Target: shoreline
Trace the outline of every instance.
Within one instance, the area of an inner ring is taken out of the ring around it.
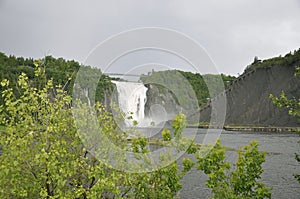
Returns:
[[[218,126],[200,125],[187,125],[186,128],[196,128],[209,129],[207,128],[214,129],[223,129],[227,131],[236,131],[255,132],[276,132],[281,133],[285,132],[294,133],[298,131],[300,131],[300,127],[277,127],[271,126],[267,127],[263,126],[233,126],[227,125],[222,127]]]

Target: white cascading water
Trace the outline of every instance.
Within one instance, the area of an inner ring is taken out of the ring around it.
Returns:
[[[142,83],[126,82],[112,81],[116,86],[117,87],[119,108],[126,114],[125,122],[127,126],[132,126],[135,119],[138,123],[138,126],[144,126],[145,118],[145,106],[147,98],[146,93],[148,89],[148,88],[143,85]],[[128,116],[132,116],[132,119],[127,119]]]

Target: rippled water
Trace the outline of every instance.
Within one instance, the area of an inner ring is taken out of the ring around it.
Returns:
[[[300,173],[300,164],[295,159],[295,152],[300,153],[300,146],[297,142],[300,138],[297,134],[285,133],[256,133],[234,132],[222,131],[221,137],[221,143],[227,147],[233,148],[237,150],[241,146],[247,145],[252,140],[257,140],[260,144],[259,150],[263,151],[267,151],[266,162],[263,164],[264,172],[261,180],[268,186],[273,187],[272,194],[272,198],[289,199],[300,198],[300,185],[293,176],[294,173]],[[200,171],[192,170],[182,180],[183,187],[180,193],[180,197],[184,199],[191,199],[208,198],[211,194],[209,189],[205,185],[205,181],[207,180],[207,176]],[[237,159],[237,151],[227,151],[227,161],[230,161],[233,166]],[[199,130],[194,141],[201,143],[205,135],[205,130]],[[187,129],[184,133],[188,134],[195,130],[192,129]]]

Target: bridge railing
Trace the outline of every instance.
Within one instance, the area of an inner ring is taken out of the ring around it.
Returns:
[[[136,74],[129,74],[115,73],[102,73],[109,76],[130,76],[135,77],[139,77],[142,75]]]

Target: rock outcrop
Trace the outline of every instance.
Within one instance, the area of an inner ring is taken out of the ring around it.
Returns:
[[[149,116],[151,111],[150,110],[152,106],[159,106],[164,108],[164,110],[167,114],[167,119],[171,119],[182,110],[182,106],[181,108],[176,101],[176,98],[173,93],[166,89],[162,92],[160,91],[158,86],[154,84],[147,84],[145,85],[148,89],[147,94],[147,100],[145,106],[145,116]]]
[[[287,126],[289,127],[300,126],[300,121],[296,118],[293,117],[288,114],[288,108],[279,108],[273,105],[272,101],[269,97],[270,93],[278,97],[283,90],[288,98],[295,97],[296,99],[300,98],[300,77],[294,76],[295,70],[295,66],[284,66],[276,65],[274,66],[257,68],[248,70],[234,81],[225,92],[220,94],[225,94],[227,100],[225,125],[244,125],[267,126]],[[211,104],[209,104],[200,111],[200,121],[205,122],[209,122],[211,117]],[[211,100],[218,100],[218,96],[216,98]]]

